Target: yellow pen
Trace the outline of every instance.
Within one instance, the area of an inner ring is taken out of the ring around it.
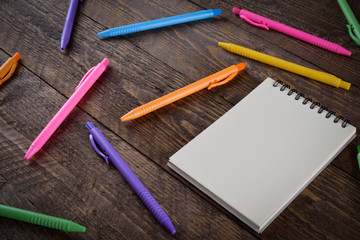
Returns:
[[[241,64],[233,65],[220,71],[186,86],[168,94],[145,104],[132,110],[120,118],[121,121],[126,121],[134,119],[156,110],[164,106],[174,102],[191,94],[201,90],[205,88],[210,89],[224,84],[232,80],[239,72],[246,68],[244,63],[239,63]]]
[[[21,57],[20,53],[16,53],[14,56],[9,58],[0,68],[0,85],[4,83],[7,79],[11,78],[10,77],[14,72],[16,68],[17,64],[17,63]]]
[[[298,74],[318,81],[338,88],[339,87],[344,89],[349,90],[351,84],[349,82],[343,81],[339,78],[331,74],[319,71],[312,69],[296,64],[259,52],[238,45],[227,43],[219,42],[218,45],[226,50],[245,57],[270,65],[280,68],[284,70]]]

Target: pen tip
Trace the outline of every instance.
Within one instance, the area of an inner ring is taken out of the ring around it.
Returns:
[[[227,44],[223,42],[219,42],[218,45],[218,46],[223,47],[227,46],[225,45]]]
[[[106,31],[104,31],[99,33],[98,32],[98,37],[106,37]]]
[[[134,119],[135,118],[139,116],[135,116],[133,113],[133,110],[131,110],[131,111],[122,116],[120,119],[122,122]]]
[[[126,114],[120,118],[121,122],[126,122],[124,121],[132,120],[133,119],[131,115],[128,113]]]
[[[40,149],[37,145],[33,145],[34,144],[30,145],[30,146],[24,157],[24,159],[28,160],[40,150]]]
[[[176,232],[175,227],[173,225],[170,219],[168,218],[162,223],[165,228],[168,229],[168,230],[173,236]]]
[[[13,56],[16,61],[19,61],[21,57],[20,53],[16,52],[18,53],[14,53],[16,54]]]
[[[86,227],[85,227],[73,222],[71,222],[71,226],[70,224],[68,231],[71,232],[84,232],[86,231]]]
[[[68,43],[68,40],[66,39],[61,39],[61,41],[60,46],[61,50],[65,50],[66,47]]]

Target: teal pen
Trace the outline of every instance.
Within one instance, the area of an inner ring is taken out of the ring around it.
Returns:
[[[349,32],[350,37],[351,37],[356,44],[360,46],[360,27],[359,23],[353,13],[351,9],[346,0],[337,0],[349,24],[347,25]]]
[[[106,30],[102,32],[98,33],[98,37],[112,37],[146,30],[159,28],[161,27],[174,25],[182,23],[210,18],[221,14],[221,9],[217,9],[213,10],[211,9],[209,10],[204,10],[191,13],[164,18],[134,24],[113,28]]]
[[[54,217],[47,215],[34,212],[21,209],[0,204],[0,216],[17,220],[21,221],[51,228],[64,231],[73,232],[85,232],[86,228],[80,225],[69,220]]]

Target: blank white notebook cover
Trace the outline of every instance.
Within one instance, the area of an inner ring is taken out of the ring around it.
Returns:
[[[356,129],[349,124],[342,128],[343,120],[334,123],[335,115],[326,118],[327,111],[318,114],[319,107],[310,108],[311,102],[303,104],[305,98],[295,99],[296,93],[288,95],[289,89],[279,91],[283,85],[273,86],[275,80],[268,78],[225,114],[171,157],[168,166],[208,195],[229,211],[258,232],[262,232],[287,206],[342,150],[355,136]]]

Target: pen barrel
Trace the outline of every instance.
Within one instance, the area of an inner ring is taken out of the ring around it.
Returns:
[[[147,103],[132,110],[121,118],[123,120],[121,121],[128,120],[138,118],[149,113],[154,111],[175,101],[177,100],[173,98],[168,98],[164,96]],[[127,119],[127,117],[128,116],[131,118]]]
[[[172,224],[170,219],[165,212],[160,206],[149,192],[128,166],[117,152],[108,141],[99,129],[95,127],[91,122],[87,122],[86,126],[89,130],[91,135],[96,143],[101,149],[109,158],[110,160],[133,189],[149,210],[159,222],[171,232],[174,233],[176,232]]]
[[[71,229],[71,225],[76,223],[74,223],[68,220],[50,216],[25,210],[12,207],[3,205],[0,205],[0,216],[22,221],[25,222],[34,224],[51,228],[66,231],[70,231]]]
[[[359,24],[354,14],[346,0],[337,0],[338,3],[346,18],[349,23],[350,24],[354,24],[355,26],[356,22],[359,27]]]
[[[79,1],[80,0],[71,0],[69,6],[66,18],[66,21],[69,21],[74,22],[75,17]]]
[[[57,116],[59,114],[56,114],[49,122],[45,127],[39,134],[32,143],[30,147],[35,147],[36,145],[36,148],[41,149],[42,147],[48,140],[57,129],[60,125],[62,123],[63,119],[58,119]]]
[[[0,68],[0,80],[3,79],[4,76],[9,72],[13,65],[17,63],[17,61],[12,57],[8,59]]]
[[[335,53],[346,55],[351,55],[351,52],[337,44],[331,42],[302,31],[288,26],[278,22],[269,19],[267,24],[269,28],[280,32],[293,37],[309,43],[319,47]]]
[[[166,26],[169,26],[192,21],[204,19],[213,17],[217,14],[216,10],[203,10],[197,12],[186,14],[175,16],[159,19],[138,23],[119,27],[107,30],[103,32],[107,34],[103,37],[112,37],[120,35],[123,35],[136,32],[159,28]],[[102,37],[102,32],[98,36]]]
[[[163,223],[170,220],[170,219],[163,209],[161,207],[153,197],[147,190],[141,191],[138,195],[143,202],[149,210],[159,222],[163,225]]]
[[[241,9],[240,14],[243,14],[250,19],[255,22],[260,23],[265,25],[269,28],[301,40],[322,48],[339,54],[347,55],[351,55],[351,52],[337,44],[331,42],[321,38],[315,36],[305,32],[286,25],[270,19],[261,16],[252,12],[248,11],[244,9]]]
[[[335,87],[340,87],[342,80],[331,74],[330,74],[312,69],[293,63],[259,52],[240,46],[234,44],[220,43],[219,45],[229,51],[242,56],[273,66],[277,67],[284,70],[295,73],[299,75],[304,76],[309,78]]]
[[[90,75],[86,74],[76,90],[49,122],[32,143],[28,151],[28,152],[32,149],[37,149],[36,152],[31,151],[27,159],[37,152],[47,141],[61,124],[74,108],[91,87],[97,80],[105,70],[109,62],[106,58],[91,71],[87,73]]]
[[[80,0],[71,0],[69,6],[64,25],[63,30],[61,37],[61,43],[63,49],[67,44],[68,44],[73,26],[78,5],[79,1]]]
[[[340,46],[339,45],[328,41],[312,35],[305,33],[303,34],[307,34],[306,38],[302,33],[302,37],[297,37],[300,39],[310,43],[314,45],[330,51],[336,53],[346,55],[351,55],[351,52]]]
[[[65,103],[61,108],[54,116],[36,138],[31,145],[37,146],[37,148],[41,149],[42,147],[48,140],[61,124],[70,113],[77,104],[85,94],[87,92],[78,92],[76,91]],[[75,94],[75,93],[79,93],[80,94]]]
[[[220,81],[225,79],[235,72],[236,74],[239,70],[237,66],[233,65],[209,76],[192,83],[186,86],[168,94],[145,104],[132,110],[123,116],[121,117],[121,121],[125,121],[137,118],[156,110],[162,107],[170,104],[178,100],[188,96],[196,92],[208,87],[212,84],[216,84]]]
[[[71,222],[67,220],[54,217],[42,214],[36,213],[29,213],[27,222],[55,229],[66,231],[70,231],[70,228]]]

